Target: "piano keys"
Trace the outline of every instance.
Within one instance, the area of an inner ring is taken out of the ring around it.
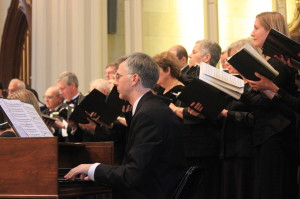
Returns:
[[[57,198],[72,197],[88,194],[93,194],[110,193],[111,189],[106,186],[97,185],[92,182],[81,183],[62,183],[58,181],[58,168],[72,168],[82,163],[89,163],[100,162],[113,165],[114,159],[113,155],[114,151],[113,142],[98,142],[66,143],[58,143],[56,137],[51,138],[1,138],[0,141],[1,148],[0,153],[0,168],[1,172],[0,177],[0,198]]]

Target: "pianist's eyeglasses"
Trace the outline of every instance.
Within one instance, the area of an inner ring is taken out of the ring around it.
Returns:
[[[116,73],[114,76],[115,81],[116,80],[118,80],[123,76],[132,76],[132,74],[122,74],[124,75]]]

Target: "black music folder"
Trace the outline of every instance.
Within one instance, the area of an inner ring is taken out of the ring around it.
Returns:
[[[242,48],[242,49],[230,58],[227,61],[242,75],[247,79],[257,81],[259,80],[258,76],[257,78],[254,73],[256,72],[270,79],[275,79],[278,75],[279,73],[266,61],[264,57],[257,52],[251,45],[247,44]]]
[[[108,125],[112,123],[122,112],[122,106],[127,104],[129,103],[124,100],[122,100],[119,98],[119,94],[115,85],[106,99],[105,104],[106,105],[104,110],[101,112],[99,112],[100,118],[101,121]]]
[[[89,122],[87,118],[89,117],[85,112],[85,110],[79,105],[75,107],[72,105],[68,105],[68,106],[61,109],[60,109],[58,113],[59,117],[67,121],[68,120],[75,121],[73,122],[84,124],[88,124]]]
[[[119,96],[116,86],[114,86],[110,93],[107,97],[102,93],[96,89],[92,90],[82,101],[79,105],[75,107],[71,114],[70,113],[69,119],[74,121],[78,123],[88,123],[87,117],[88,118],[89,117],[86,113],[86,112],[90,113],[94,112],[98,114],[100,117],[100,121],[107,125],[109,125],[120,115],[122,111],[122,107],[125,103],[125,101],[120,99]]]
[[[85,96],[85,97],[81,102],[79,105],[85,110],[89,113],[96,112],[96,113],[100,112],[100,110],[104,109],[105,105],[106,97],[106,95],[105,95],[101,92],[96,89],[93,89],[89,94]]]
[[[88,114],[86,113],[84,108],[80,105],[79,105],[74,108],[68,109],[69,115],[68,119],[77,123],[84,124],[88,124],[89,122],[87,118],[90,118]]]
[[[271,29],[266,39],[262,48],[263,50],[263,54],[272,57],[275,55],[283,55],[287,58],[291,58],[291,61],[300,64],[300,56],[298,56],[300,52],[300,44],[289,38],[283,34],[277,31],[278,30]]]
[[[198,102],[202,104],[203,105],[203,109],[201,112],[203,115],[212,119],[216,119],[221,111],[225,108],[232,99],[232,98],[220,90],[205,82],[199,79],[195,78],[194,79],[185,88],[178,97],[178,99],[190,105],[193,102]]]

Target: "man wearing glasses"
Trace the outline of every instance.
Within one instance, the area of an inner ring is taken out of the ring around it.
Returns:
[[[161,199],[170,198],[185,171],[185,163],[181,140],[182,130],[182,126],[176,117],[169,108],[150,91],[157,81],[159,76],[159,71],[158,67],[151,57],[142,53],[135,53],[121,59],[119,67],[115,77],[115,84],[119,92],[119,98],[129,101],[132,106],[132,119],[127,122],[128,128],[126,150],[123,164],[118,166],[112,166],[99,163],[91,164],[82,164],[72,169],[65,177],[69,179],[73,179],[80,174],[82,178],[100,183],[104,183],[113,186],[113,198],[134,199],[141,199],[152,198]]]

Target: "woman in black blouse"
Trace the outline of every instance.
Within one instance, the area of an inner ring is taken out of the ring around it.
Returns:
[[[233,99],[226,108],[219,114],[223,119],[222,123],[220,155],[222,162],[222,175],[221,198],[224,199],[253,199],[254,162],[253,153],[252,130],[253,132],[253,116],[250,107],[245,105],[239,100]],[[253,40],[249,39],[244,39],[232,43],[228,48],[228,56],[231,57],[243,47],[247,43],[252,46]],[[236,69],[226,61],[225,65],[229,73],[240,78]]]
[[[198,187],[197,198],[219,199],[220,179],[220,167],[219,169],[220,162],[218,157],[219,153],[219,138],[220,130],[216,124],[216,121],[212,121],[206,118],[195,117],[189,114],[187,106],[177,99],[177,97],[184,88],[183,84],[177,80],[180,73],[178,62],[175,56],[168,52],[164,52],[155,56],[154,59],[160,68],[160,76],[157,83],[166,90],[162,91],[158,91],[157,94],[166,97],[171,98],[173,103],[169,105],[173,112],[180,118],[184,125],[183,141],[185,154],[188,166],[201,166],[206,170],[204,179],[200,187]]]
[[[244,92],[241,98],[242,102],[251,107],[254,115],[254,126],[253,137],[255,164],[255,177],[254,190],[255,198],[262,199],[271,199],[297,198],[297,183],[296,179],[297,167],[296,132],[296,120],[293,111],[288,109],[276,100],[269,100],[270,92],[260,92],[254,89],[249,89]],[[286,22],[281,14],[277,12],[265,12],[256,16],[254,29],[251,35],[254,40],[254,46],[261,48],[271,28],[273,28],[287,35],[288,34]],[[274,81],[274,84],[284,89],[292,95],[296,94],[297,88],[294,83],[294,77],[289,68],[285,66],[282,62],[275,58],[266,57],[267,61],[280,73]]]
[[[177,97],[183,89],[184,88],[184,84],[178,80],[178,79],[180,75],[180,63],[176,57],[175,55],[170,52],[166,51],[156,55],[154,58],[155,62],[158,64],[160,72],[158,81],[157,82],[158,85],[164,89],[162,89],[157,90],[157,95],[163,96],[172,99],[172,102],[175,104],[177,100],[176,99]]]

